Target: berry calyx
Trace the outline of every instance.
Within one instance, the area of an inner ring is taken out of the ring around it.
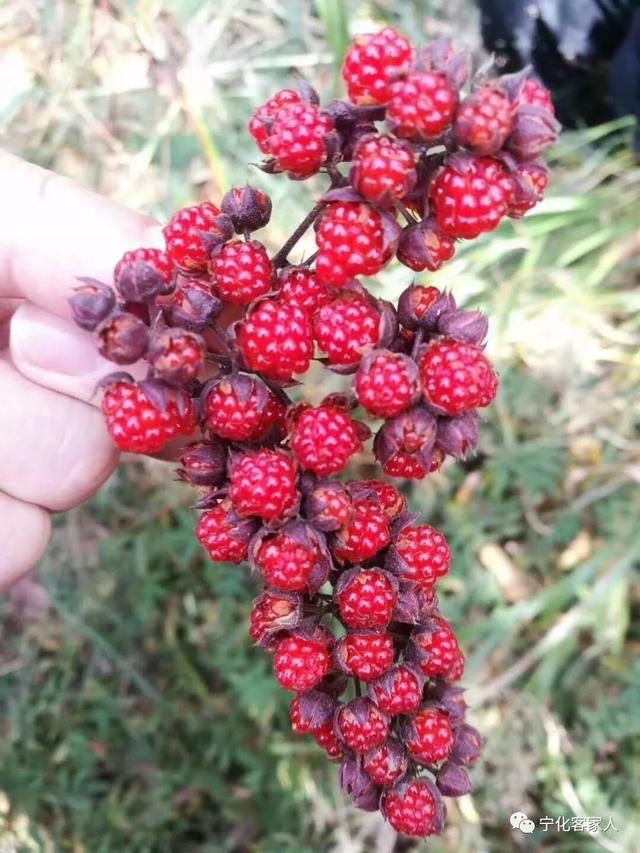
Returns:
[[[395,78],[405,73],[410,69],[415,52],[411,42],[392,27],[385,27],[377,33],[357,36],[347,51],[342,70],[342,75],[347,87],[349,98],[354,104],[385,104],[391,96],[391,85]]]
[[[114,284],[120,296],[125,300],[135,302],[142,302],[151,300],[159,294],[169,292],[172,288],[175,269],[173,262],[164,251],[153,248],[141,248],[125,252],[116,266],[114,272]]]
[[[544,164],[534,161],[518,163],[512,171],[515,180],[515,189],[513,198],[508,211],[508,217],[520,219],[543,198],[548,182],[548,171]]]
[[[420,372],[426,400],[441,409],[448,415],[457,415],[475,408],[489,406],[496,397],[499,382],[497,374],[480,348],[449,338],[445,338],[430,345],[425,351],[420,362]]]
[[[356,425],[347,412],[333,406],[324,405],[314,408],[308,408],[299,416],[293,428],[290,445],[294,455],[301,467],[321,476],[338,473],[344,469],[352,456],[363,447]]]
[[[300,621],[302,612],[302,600],[300,596],[270,590],[266,590],[253,601],[250,617],[250,636],[253,641],[259,644],[266,645],[277,635],[284,631],[295,628]]]
[[[430,218],[414,225],[410,225],[403,229],[400,237],[396,254],[399,261],[414,271],[422,271],[426,269],[433,272],[438,270],[455,255],[455,239],[440,230],[431,217]]]

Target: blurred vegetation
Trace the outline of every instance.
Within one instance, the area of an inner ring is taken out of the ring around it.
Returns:
[[[445,612],[454,620],[469,654],[467,682],[473,721],[488,737],[484,760],[475,771],[476,793],[452,804],[445,839],[420,846],[398,841],[377,816],[354,812],[336,789],[334,768],[306,742],[289,734],[286,696],[274,685],[267,656],[250,645],[245,627],[255,585],[245,569],[207,564],[193,539],[189,495],[161,464],[125,464],[91,503],[59,519],[54,543],[28,598],[8,600],[0,612],[0,850],[149,853],[250,851],[257,853],[436,851],[630,851],[639,849],[640,707],[639,455],[640,169],[630,160],[623,123],[565,136],[554,152],[551,195],[533,214],[459,250],[456,259],[433,280],[467,305],[482,307],[492,318],[491,352],[502,372],[502,392],[485,423],[480,454],[410,489],[412,505],[447,533],[455,552],[455,571],[442,583]],[[326,97],[335,94],[341,53],[350,34],[387,20],[426,38],[447,32],[477,50],[476,20],[469,2],[366,2],[263,0],[156,0],[97,2],[8,0],[0,15],[0,129],[9,148],[161,218],[192,198],[217,198],[230,184],[252,179],[273,194],[275,216],[266,239],[276,246],[302,216],[316,186],[296,186],[246,166],[258,158],[243,128],[251,109],[297,72],[311,76]],[[509,829],[509,815],[519,809],[534,817],[602,816],[618,829],[596,834],[550,831],[526,837]],[[409,270],[396,268],[381,280],[380,289],[393,298],[409,280]]]

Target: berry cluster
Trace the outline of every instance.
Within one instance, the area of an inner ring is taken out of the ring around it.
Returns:
[[[350,98],[321,106],[314,89],[282,90],[255,111],[248,128],[266,159],[263,170],[301,180],[323,171],[331,181],[327,192],[283,247],[273,255],[252,235],[270,221],[272,203],[265,193],[249,186],[230,190],[218,206],[207,202],[179,211],[164,228],[166,248],[128,251],[115,267],[114,286],[84,278],[70,303],[78,325],[96,332],[100,353],[119,366],[147,361],[147,378],[137,382],[125,371],[104,377],[102,407],[111,437],[121,450],[153,454],[174,438],[183,442],[179,476],[199,491],[196,535],[213,562],[249,563],[265,585],[250,611],[250,637],[271,653],[277,682],[294,693],[290,711],[294,733],[312,736],[329,757],[341,762],[340,784],[360,808],[381,811],[396,831],[423,837],[443,830],[444,796],[461,796],[471,789],[467,769],[479,755],[482,739],[466,722],[461,679],[465,661],[453,629],[439,612],[436,584],[451,568],[451,553],[445,535],[408,512],[404,496],[388,481],[337,478],[368,442],[385,476],[420,479],[439,469],[446,455],[462,459],[478,444],[478,409],[492,404],[499,380],[484,352],[488,321],[480,312],[459,309],[452,295],[430,285],[411,283],[395,305],[374,297],[357,277],[374,275],[395,256],[412,270],[436,270],[455,253],[456,241],[495,229],[504,216],[520,217],[542,197],[548,176],[539,156],[558,130],[547,91],[526,74],[475,82],[466,96],[460,94],[469,76],[468,59],[442,40],[420,51],[393,29],[358,38],[347,52],[343,72]],[[312,405],[287,394],[315,360],[351,380],[351,389]],[[288,261],[298,239],[315,224],[318,252],[302,263]]]

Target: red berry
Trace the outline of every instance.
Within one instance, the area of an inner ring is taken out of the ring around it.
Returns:
[[[423,674],[429,678],[442,677],[457,680],[462,676],[464,669],[464,656],[461,651],[455,634],[447,621],[440,617],[431,617],[425,625],[415,630],[413,640],[418,650],[420,659],[419,665]]]
[[[398,316],[402,325],[409,329],[419,328],[421,322],[442,296],[440,291],[437,287],[416,284],[412,284],[402,292],[398,304]]]
[[[349,292],[344,292],[331,302],[320,308],[314,318],[313,324],[314,334],[320,348],[326,355],[330,364],[348,365],[358,363],[366,352],[376,346],[380,336],[381,316],[375,305],[361,295]]]
[[[407,72],[410,68],[413,61],[415,51],[410,41],[391,27],[386,27],[376,33],[357,36],[347,51],[342,70],[342,75],[347,87],[349,99],[354,103],[363,105],[370,104],[385,104],[390,98],[390,85],[396,77]]]
[[[298,102],[281,107],[276,114],[269,133],[268,144],[268,151],[274,157],[276,168],[280,171],[285,171],[292,179],[304,179],[318,172],[327,157],[326,135],[334,129],[333,120],[312,103]]]
[[[372,682],[369,687],[369,693],[378,706],[386,713],[393,716],[411,714],[415,713],[422,701],[422,690],[423,686],[419,676],[413,669],[403,664],[397,664],[381,677]]]
[[[401,353],[395,353],[388,350],[375,350],[364,359],[359,368],[355,382],[355,391],[360,404],[372,415],[383,418],[392,418],[404,411],[419,399],[421,391],[419,377],[415,362],[408,356]]]
[[[273,267],[264,247],[256,241],[233,240],[227,243],[213,256],[209,267],[215,290],[224,301],[232,304],[245,305],[268,293],[273,288]]]
[[[317,744],[325,751],[329,758],[337,760],[343,758],[344,750],[342,745],[335,734],[334,727],[332,722],[328,722],[318,729],[313,734],[314,738]]]
[[[338,642],[336,649],[336,659],[341,670],[352,676],[367,682],[377,678],[384,674],[392,666],[394,658],[394,648],[393,639],[390,634],[364,630],[350,631]]]
[[[231,470],[229,495],[240,516],[257,516],[266,520],[281,518],[294,509],[298,501],[297,484],[297,474],[295,462],[286,453],[276,450],[261,449],[243,454],[234,462]]]
[[[269,393],[266,404],[262,413],[261,421],[257,431],[253,436],[253,441],[261,440],[271,433],[275,433],[280,437],[284,436],[286,430],[285,423],[287,406],[279,399],[273,393]]]
[[[302,716],[300,707],[301,699],[300,695],[296,695],[291,701],[289,710],[292,729],[295,734],[302,735],[313,733],[314,727],[310,719],[305,721]]]
[[[248,125],[249,131],[263,153],[270,154],[269,137],[270,129],[274,118],[280,109],[286,105],[294,103],[300,103],[302,99],[298,92],[290,89],[283,89],[274,94],[266,103],[256,109]]]
[[[395,830],[409,836],[426,837],[440,832],[439,807],[436,795],[429,784],[425,780],[419,779],[403,782],[384,792],[381,802],[381,810],[384,816]]]
[[[178,328],[167,328],[159,331],[152,335],[146,358],[160,377],[176,384],[183,384],[197,378],[204,365],[206,354],[206,343],[200,335]]]
[[[379,569],[355,569],[349,575],[348,583],[341,584],[340,589],[335,596],[341,616],[346,626],[353,628],[384,628],[390,623],[397,600],[397,591],[389,574]]]
[[[327,285],[319,280],[315,272],[305,267],[289,267],[280,274],[280,283],[281,287],[279,295],[282,300],[303,310],[312,318],[318,309],[332,300],[336,296]]]
[[[387,118],[394,133],[401,137],[429,140],[437,139],[452,123],[458,103],[458,92],[449,82],[444,73],[433,71],[417,71],[391,84],[391,98],[387,112]]]
[[[498,377],[491,364],[479,347],[449,338],[445,338],[430,345],[424,353],[420,362],[421,377],[426,401],[442,409],[447,415],[454,416],[478,407],[488,407],[496,397],[499,383]]]
[[[375,135],[361,138],[354,150],[351,172],[351,180],[353,188],[369,201],[375,204],[383,203],[387,204],[401,199],[412,190],[416,182],[416,158],[412,148],[408,143],[385,136]]]
[[[285,593],[265,590],[253,602],[250,617],[250,635],[254,642],[265,645],[276,635],[283,631],[294,628],[299,624],[301,616],[301,597]]]
[[[203,241],[202,232],[209,232],[215,225],[215,220],[220,214],[220,210],[214,205],[208,202],[179,210],[170,220],[163,230],[167,253],[172,262],[179,267],[188,271],[204,271],[209,261],[209,256]]]
[[[489,84],[479,88],[468,97],[461,105],[456,118],[455,129],[455,137],[458,144],[481,156],[494,154],[502,148],[513,127],[514,115],[514,107],[508,97],[493,85]]]
[[[474,238],[484,232],[494,231],[508,210],[514,194],[514,180],[498,161],[488,157],[470,157],[462,161],[450,162],[439,171],[430,187],[429,194],[434,210],[438,226],[453,237]]]
[[[224,377],[214,385],[204,398],[204,416],[207,429],[219,436],[228,440],[241,442],[250,440],[263,429],[263,421],[266,407],[270,394],[260,381],[252,377],[242,375],[231,377]]]
[[[512,171],[515,179],[515,190],[513,200],[508,211],[508,216],[512,218],[520,218],[543,198],[548,182],[548,169],[542,164],[534,161],[519,163]]]
[[[355,202],[335,202],[328,205],[317,230],[316,237],[319,252],[316,262],[316,271],[319,278],[330,285],[341,286],[351,278],[359,275],[372,276],[383,268],[393,253],[392,249],[385,246],[385,237],[381,214],[369,205]]]
[[[342,483],[336,480],[325,480],[317,483],[307,495],[305,502],[305,514],[319,530],[328,531],[335,531],[345,526],[352,516],[352,502],[348,492]]]
[[[316,548],[312,544],[306,545],[297,541],[285,532],[279,532],[270,537],[263,540],[255,554],[255,564],[260,570],[267,584],[278,589],[293,591],[303,591],[308,590],[311,575],[318,562],[319,556]]]
[[[389,730],[389,721],[386,715],[368,698],[356,698],[342,707],[337,713],[335,726],[339,736],[347,747],[358,753],[368,752],[386,741]]]
[[[451,552],[445,536],[439,531],[428,524],[405,526],[394,541],[394,551],[400,557],[402,562],[398,565],[394,564],[402,579],[416,583],[419,587],[431,587],[440,578],[448,573],[451,563]]]
[[[555,116],[555,110],[549,90],[542,84],[534,78],[528,78],[523,85],[516,102],[517,105],[524,104],[540,107]]]
[[[310,323],[306,313],[296,306],[278,299],[262,301],[248,311],[244,322],[240,324],[237,335],[237,343],[243,359],[248,368],[263,373],[272,378],[283,380],[290,380],[292,375],[305,373],[309,368],[313,350],[313,343]]]
[[[354,481],[351,485],[365,490],[369,490],[374,492],[390,520],[395,520],[406,508],[406,500],[396,487],[391,484],[378,480],[372,479],[370,480]]]
[[[306,632],[295,632],[288,636],[283,638],[277,643],[274,653],[274,669],[277,680],[283,689],[297,691],[305,691],[314,687],[329,673],[331,666],[331,658],[329,648],[329,638],[325,629],[317,629],[314,633],[318,636],[306,636]]]
[[[418,480],[422,479],[430,472],[415,455],[401,449],[395,452],[383,466],[383,472],[389,476],[405,479],[414,479]]]
[[[246,558],[248,551],[249,540],[256,530],[257,523],[241,519],[234,512],[229,501],[224,501],[215,507],[206,511],[201,515],[196,527],[196,537],[206,550],[211,559],[216,562],[229,562],[238,564]]]
[[[293,427],[290,445],[294,455],[302,468],[309,470],[320,476],[338,473],[344,469],[353,455],[363,448],[355,423],[347,412],[333,406],[320,406],[315,408],[309,408],[303,411]]]
[[[332,552],[340,561],[355,564],[365,561],[375,556],[378,552],[387,547],[391,540],[389,519],[384,509],[376,498],[361,498],[353,501],[351,519],[339,533]]]
[[[413,758],[423,764],[429,765],[442,761],[447,758],[453,747],[453,731],[447,715],[436,709],[426,708],[418,712],[406,725],[404,742],[408,751]]]
[[[391,785],[398,781],[407,772],[408,764],[408,758],[405,750],[397,740],[391,739],[370,751],[364,756],[363,765],[368,775],[375,784],[385,786]]]
[[[132,382],[120,381],[111,384],[106,388],[102,402],[102,409],[110,436],[118,448],[123,451],[148,454],[158,452],[169,440],[182,436],[190,435],[196,427],[195,411],[191,402],[186,396],[182,395],[179,400],[169,399],[164,408],[159,408],[145,393],[142,387]]]

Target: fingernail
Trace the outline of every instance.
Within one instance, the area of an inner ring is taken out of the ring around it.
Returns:
[[[94,336],[78,328],[70,321],[60,318],[32,305],[23,305],[12,318],[10,332],[11,349],[12,355],[19,368],[23,365],[45,372],[64,376],[85,377],[94,375],[98,378],[108,372],[113,366],[98,354]]]

